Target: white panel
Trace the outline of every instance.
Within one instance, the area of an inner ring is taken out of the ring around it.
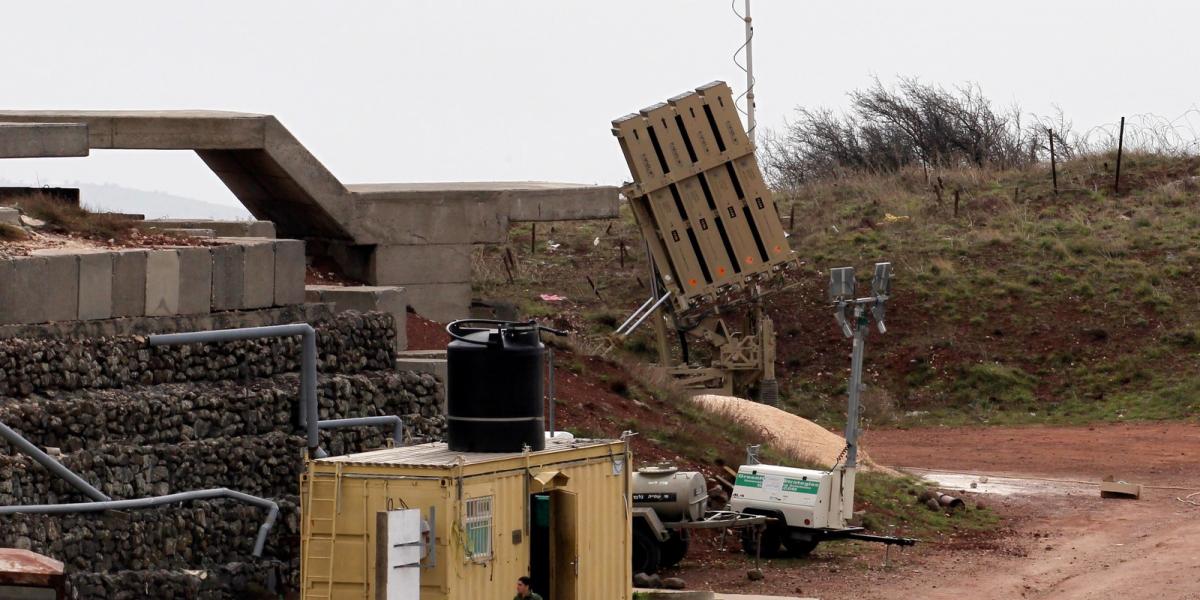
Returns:
[[[421,528],[421,517],[418,509],[391,511],[387,512],[387,542],[388,546],[387,567],[387,600],[418,600],[420,592]]]

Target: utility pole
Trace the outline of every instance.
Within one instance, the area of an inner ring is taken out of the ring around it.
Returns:
[[[755,106],[752,45],[753,31],[750,4],[750,0],[745,0],[745,10],[744,17],[746,41],[745,43],[746,55],[747,90],[746,94],[747,104],[747,134],[752,145],[756,143],[756,129]]]
[[[857,466],[858,442],[860,431],[859,417],[861,400],[863,363],[866,338],[873,320],[880,333],[887,333],[884,321],[887,302],[890,296],[892,268],[890,263],[876,263],[869,297],[855,298],[856,281],[853,267],[831,269],[828,296],[835,308],[835,318],[845,336],[853,340],[851,360],[851,373],[848,389],[847,422],[845,430],[846,446],[845,470],[852,473]]]

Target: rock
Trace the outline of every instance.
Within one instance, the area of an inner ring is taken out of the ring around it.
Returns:
[[[747,572],[747,578],[751,581],[759,581],[764,579],[764,574],[761,569],[753,569]]]
[[[677,590],[685,589],[686,583],[683,579],[675,577],[668,577],[661,580],[662,587],[666,589]]]
[[[650,584],[651,581],[649,575],[640,572],[634,574],[632,579],[633,587],[646,588],[652,587]]]

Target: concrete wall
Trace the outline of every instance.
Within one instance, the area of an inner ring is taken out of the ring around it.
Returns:
[[[343,184],[272,115],[211,111],[0,111],[0,122],[84,124],[88,131],[88,147],[114,149],[193,149],[256,218],[272,221],[283,235],[315,241],[309,254],[328,255],[353,277],[371,285],[401,285],[409,288],[409,301],[418,313],[441,322],[467,316],[470,301],[469,246],[476,243],[504,243],[510,222],[616,218],[618,214],[618,191],[615,187],[529,181],[432,183]],[[223,235],[213,223],[173,221],[174,229],[212,230]]]
[[[302,241],[249,238],[220,238],[224,245],[128,250],[59,249],[35,250],[32,256],[0,260],[0,325],[149,316],[199,315],[217,311],[256,309],[304,303],[305,255]]]

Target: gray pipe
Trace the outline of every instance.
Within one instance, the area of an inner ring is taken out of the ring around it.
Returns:
[[[549,412],[549,428],[552,439],[556,430],[555,415],[556,417],[556,398],[554,353],[553,348],[547,348],[548,372]]]
[[[198,343],[212,343],[274,337],[302,336],[302,345],[301,398],[302,406],[301,415],[302,425],[306,427],[307,443],[310,456],[321,458],[327,455],[319,448],[316,385],[317,378],[316,355],[316,331],[306,322],[293,324],[155,335],[148,336],[150,346],[159,346]]]
[[[385,415],[383,416],[375,416],[348,418],[318,421],[318,428],[321,429],[374,426],[392,424],[393,426],[393,440],[397,446],[403,445],[403,421],[400,416],[392,415]]]
[[[865,339],[870,325],[862,305],[854,305],[854,318],[855,324],[852,351],[852,368],[849,386],[849,394],[847,412],[847,422],[845,430],[846,446],[847,450],[845,464],[846,468],[853,468],[857,466],[858,443],[860,428],[859,418]]]
[[[64,480],[88,497],[95,501],[111,501],[110,497],[101,492],[86,481],[23,437],[19,433],[0,422],[0,436],[19,450],[32,458],[53,474]]]
[[[656,300],[656,296],[652,295],[619,326],[615,329],[614,333],[621,334],[625,327],[634,320],[651,304]]]
[[[655,302],[637,321],[621,334],[622,335],[627,336],[631,334],[664,302],[671,296],[672,292],[668,291]]]
[[[268,534],[277,518],[279,510],[278,504],[270,500],[223,488],[184,492],[155,497],[126,500],[112,500],[84,503],[39,505],[0,506],[0,514],[62,514],[116,510],[149,508],[179,502],[215,498],[229,498],[268,509],[268,515],[259,529],[253,553],[255,557],[260,557]]]
[[[945,494],[937,493],[936,498],[937,502],[940,506],[950,508],[959,508],[965,506],[964,500]]]

